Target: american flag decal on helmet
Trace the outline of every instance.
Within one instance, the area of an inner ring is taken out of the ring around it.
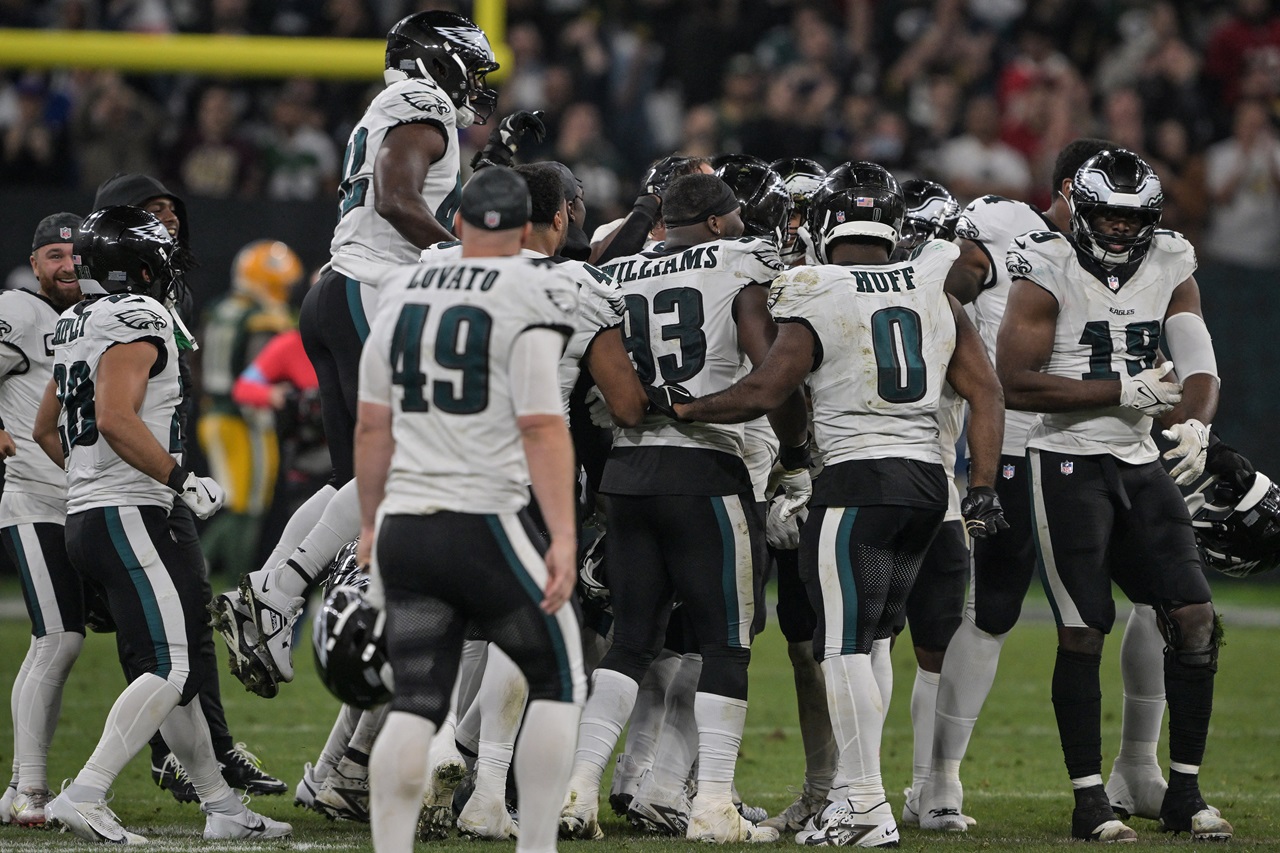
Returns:
[[[856,197],[855,202],[857,207],[873,207],[875,202],[874,198],[866,197]]]

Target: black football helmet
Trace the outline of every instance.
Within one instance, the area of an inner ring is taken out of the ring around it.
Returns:
[[[597,537],[588,547],[582,557],[579,568],[578,586],[581,597],[585,600],[595,601],[607,606],[610,599],[610,591],[607,584],[606,567],[606,532]]]
[[[1073,180],[1070,201],[1072,226],[1076,243],[1104,265],[1113,266],[1137,261],[1145,254],[1153,239],[1155,229],[1160,223],[1164,198],[1161,183],[1153,168],[1136,154],[1126,149],[1102,151],[1085,162],[1077,172]],[[1136,222],[1138,230],[1131,236],[1102,236],[1095,232],[1092,222],[1097,216],[1110,214],[1128,217]]]
[[[1261,472],[1255,474],[1251,486],[1240,496],[1239,490],[1225,486],[1216,478],[1211,478],[1185,499],[1192,514],[1192,526],[1204,565],[1231,576],[1245,577],[1269,571],[1280,566],[1280,488]]]
[[[896,246],[905,214],[905,200],[897,181],[888,170],[878,164],[862,161],[842,164],[829,172],[814,195],[809,210],[808,227],[815,244],[813,248],[820,262],[829,263],[827,248],[833,240],[843,237],[873,238],[885,242],[891,254]]]
[[[466,127],[473,123],[484,124],[497,105],[496,91],[485,86],[485,76],[499,68],[486,34],[469,19],[456,13],[432,10],[412,14],[398,21],[388,33],[385,63],[387,84],[406,78],[431,78],[442,88],[458,110],[458,127]]]
[[[792,202],[783,181],[763,160],[747,155],[729,155],[716,169],[715,174],[729,186],[740,203],[745,236],[771,238],[776,247],[781,247],[788,231]]]
[[[346,704],[365,709],[384,703],[391,698],[393,683],[384,634],[385,613],[374,609],[365,602],[364,595],[370,578],[356,563],[356,541],[344,547],[335,560],[322,606],[313,623],[313,648],[317,669],[322,681],[332,694]]]
[[[91,214],[80,225],[73,244],[73,260],[82,291],[88,296],[123,293],[144,294],[161,301],[181,289],[182,272],[175,260],[179,249],[164,227],[155,216],[141,208],[121,205],[103,208]]]
[[[898,247],[900,251],[909,252],[930,239],[955,240],[956,227],[961,211],[959,203],[949,190],[936,182],[912,178],[901,185],[906,207],[903,225],[900,231]]]

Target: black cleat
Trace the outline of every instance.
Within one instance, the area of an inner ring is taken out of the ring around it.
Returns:
[[[1072,838],[1108,843],[1130,843],[1138,841],[1136,832],[1121,821],[1112,808],[1102,785],[1098,785],[1094,787],[1075,791],[1076,805],[1072,817]]]
[[[188,775],[174,754],[170,752],[165,756],[159,768],[153,763],[151,767],[151,774],[153,779],[160,788],[168,791],[179,803],[199,803],[199,796],[193,786]]]
[[[264,772],[259,759],[247,750],[244,743],[237,743],[229,752],[219,757],[223,778],[231,788],[243,790],[250,795],[268,795],[281,794],[288,791],[288,784]]]

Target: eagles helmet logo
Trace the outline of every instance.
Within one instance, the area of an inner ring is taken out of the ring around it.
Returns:
[[[1010,251],[1006,257],[1006,268],[1011,278],[1020,278],[1027,277],[1032,271],[1032,266],[1023,256],[1016,252]]]
[[[131,328],[142,330],[167,328],[168,322],[156,312],[143,308],[135,308],[123,311],[118,314],[120,321]]]

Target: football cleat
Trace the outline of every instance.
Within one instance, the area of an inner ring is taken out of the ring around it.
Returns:
[[[335,820],[348,820],[365,823],[369,823],[369,791],[368,768],[344,756],[337,766],[327,775],[315,797],[315,805],[325,816]]]
[[[1192,840],[1229,841],[1233,834],[1233,827],[1213,807],[1207,806],[1198,791],[1190,794],[1174,795],[1166,795],[1160,814],[1160,827],[1162,831],[1174,833],[1189,832]]]
[[[1100,803],[1078,806],[1073,810],[1072,821],[1072,838],[1109,843],[1130,843],[1138,841],[1136,832],[1120,820],[1105,801]]]
[[[206,840],[237,839],[252,840],[290,837],[292,830],[291,825],[258,814],[246,808],[236,815],[229,815],[207,812],[203,803],[201,809],[207,816],[203,837]]]
[[[518,828],[505,803],[482,795],[470,797],[458,817],[456,824],[459,831],[464,837],[486,840],[506,840],[518,838]]]
[[[294,628],[306,603],[303,597],[289,596],[272,586],[272,570],[260,570],[246,575],[241,581],[239,592],[258,632],[257,653],[275,681],[290,682],[293,678],[292,648]]]
[[[168,791],[178,803],[194,803],[199,802],[199,797],[187,773],[174,754],[171,752],[166,754],[160,767],[151,766],[151,774],[153,779],[160,788]]]
[[[769,816],[767,810],[762,807],[747,805],[741,802],[736,802],[734,805],[739,814],[752,823],[758,824],[768,819]]]
[[[219,757],[223,777],[230,788],[242,790],[248,795],[273,795],[288,792],[288,784],[264,772],[261,768],[261,761],[247,749],[243,742],[237,742],[229,752]]]
[[[259,634],[253,616],[237,589],[215,597],[208,607],[211,627],[222,636],[229,650],[230,668],[232,675],[242,682],[247,690],[264,698],[274,698],[279,692],[279,683],[258,652]]]
[[[58,826],[84,840],[96,843],[110,843],[128,845],[147,844],[147,838],[126,831],[105,800],[89,803],[73,803],[64,795],[60,795],[49,801],[46,810],[48,824]]]
[[[952,832],[966,832],[969,825],[967,817],[962,814],[963,788],[958,779],[942,779],[936,772],[920,791],[917,803],[913,808],[918,817],[919,826],[922,830]]]
[[[641,790],[632,798],[626,816],[627,821],[634,827],[651,834],[681,838],[685,838],[688,828],[691,804],[681,791],[679,796],[672,798],[655,797],[648,791]]]
[[[640,785],[643,774],[638,764],[628,755],[624,753],[617,756],[608,800],[610,807],[617,816],[626,817],[631,802]]]
[[[1118,760],[1114,765],[1105,787],[1108,802],[1119,818],[1139,817],[1158,821],[1167,788],[1167,784],[1158,765],[1153,761],[1144,765],[1121,764]]]
[[[598,823],[598,798],[594,789],[580,792],[571,785],[561,812],[559,824],[559,836],[564,839],[597,840],[605,836]]]
[[[304,772],[295,789],[294,806],[323,813],[321,809],[317,806],[315,800],[322,783],[316,777],[313,764],[309,762],[304,765]]]
[[[418,839],[425,842],[445,839],[456,824],[453,806],[454,794],[467,775],[466,765],[461,758],[449,757],[433,767],[428,780],[428,785],[418,823]]]
[[[777,815],[760,822],[760,826],[774,829],[780,832],[800,832],[810,820],[824,809],[827,803],[826,794],[814,792],[807,784],[793,803]]]
[[[18,793],[16,785],[16,782],[11,782],[9,786],[4,789],[3,794],[0,794],[0,824],[9,824],[12,820],[13,816],[11,810],[12,804]]]
[[[17,825],[30,828],[41,827],[46,823],[46,808],[53,795],[48,789],[25,788],[15,796],[11,806],[11,813],[13,821]]]
[[[910,826],[920,826],[921,822],[918,811],[919,807],[919,798],[915,796],[915,791],[911,787],[904,789],[904,801],[900,824]],[[976,819],[968,815],[961,814],[955,811],[964,822],[966,827],[971,827],[977,824]],[[945,823],[951,822],[951,815],[945,815],[940,819]]]
[[[812,818],[805,828],[796,835],[796,843],[811,846],[897,847],[899,842],[899,831],[887,800],[861,812],[851,800],[839,800],[828,804],[822,812]]]
[[[779,839],[780,833],[774,828],[757,826],[739,814],[731,801],[727,800],[711,803],[705,803],[695,800],[692,805],[685,837],[689,840],[723,844],[728,843],[772,843]]]

